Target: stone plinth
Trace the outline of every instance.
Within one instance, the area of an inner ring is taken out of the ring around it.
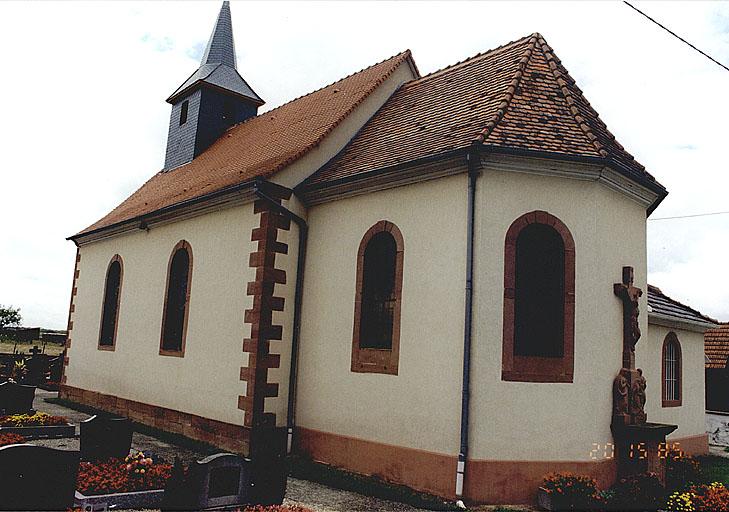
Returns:
[[[665,479],[666,459],[668,450],[666,442],[666,436],[677,429],[677,425],[654,423],[645,423],[629,425],[612,425],[618,463],[618,479],[631,475],[649,472],[656,474],[661,482],[665,486]]]

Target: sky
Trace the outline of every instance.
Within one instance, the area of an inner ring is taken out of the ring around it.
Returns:
[[[20,307],[25,325],[64,329],[67,319],[76,246],[65,238],[98,220],[162,167],[171,105],[164,101],[197,67],[221,4],[217,2],[0,2],[0,42],[3,70],[0,81],[0,203],[5,218],[0,234],[0,304]],[[651,219],[728,210],[729,163],[724,152],[729,141],[729,73],[646,20],[621,2],[254,2],[232,1],[231,5],[239,72],[266,102],[262,112],[410,48],[422,75],[534,32],[541,32],[615,136],[670,192]],[[648,221],[648,280],[670,296],[722,321],[729,321],[729,214],[681,219]],[[633,4],[723,63],[729,66],[729,2],[642,2]]]

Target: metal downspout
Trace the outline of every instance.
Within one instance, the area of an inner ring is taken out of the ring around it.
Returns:
[[[468,454],[469,428],[470,377],[471,342],[472,332],[473,261],[474,230],[475,212],[475,200],[476,182],[478,175],[477,169],[479,162],[478,151],[474,145],[468,152],[466,156],[468,164],[468,193],[467,248],[464,331],[464,345],[462,383],[460,441],[460,449],[458,457],[456,477],[456,494],[459,499],[463,496],[463,488],[465,476],[465,466]]]
[[[297,264],[294,304],[292,341],[288,392],[287,415],[287,455],[292,452],[293,433],[295,422],[295,404],[298,361],[298,352],[300,335],[301,309],[304,267],[308,234],[308,226],[306,221],[265,194],[261,189],[260,185],[261,181],[256,181],[254,188],[255,195],[269,203],[273,209],[286,216],[297,224],[299,237],[298,245]]]

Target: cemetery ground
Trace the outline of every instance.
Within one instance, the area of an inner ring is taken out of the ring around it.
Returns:
[[[285,505],[298,505],[316,512],[365,512],[372,511],[395,512],[418,512],[428,510],[453,510],[452,505],[431,497],[420,495],[398,486],[390,486],[364,478],[333,471],[300,460],[292,469],[292,474],[287,483]],[[220,451],[214,447],[174,434],[167,433],[135,423],[131,448],[147,453],[151,453],[171,463],[177,456],[186,465]],[[57,399],[57,393],[37,389],[34,407],[38,410],[56,416],[64,416],[72,423],[78,425],[97,412],[91,408]],[[33,440],[32,444],[67,450],[79,450],[79,442],[77,438],[68,438]],[[308,480],[303,477],[316,478],[319,482]]]

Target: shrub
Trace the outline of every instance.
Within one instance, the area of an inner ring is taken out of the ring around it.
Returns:
[[[621,479],[610,489],[614,492],[614,496],[608,508],[612,510],[656,510],[664,501],[665,490],[655,473],[645,473],[629,476]]]
[[[0,447],[9,445],[14,444],[21,444],[26,442],[26,438],[22,435],[11,433],[7,433],[3,434],[0,434]]]
[[[700,481],[701,473],[701,467],[699,462],[694,458],[679,451],[672,450],[668,452],[666,459],[666,486],[668,489],[677,490],[685,489],[694,484],[696,484]]]
[[[166,482],[170,475],[172,466],[167,464],[153,463],[142,454],[142,457],[128,464],[126,460],[116,459],[110,459],[106,461],[94,463],[88,462],[80,462],[77,481],[77,488],[81,493],[89,495],[113,493],[118,492],[130,492],[164,488]],[[142,460],[151,462],[141,463]]]
[[[542,487],[559,502],[568,508],[580,510],[591,508],[595,503],[598,494],[596,480],[590,477],[582,475],[577,475],[567,472],[561,473],[551,473],[544,478]]]
[[[16,427],[39,426],[63,425],[68,424],[68,419],[60,416],[52,416],[46,413],[41,412],[37,412],[33,415],[25,414],[19,414],[4,416],[0,417],[0,427]]]

